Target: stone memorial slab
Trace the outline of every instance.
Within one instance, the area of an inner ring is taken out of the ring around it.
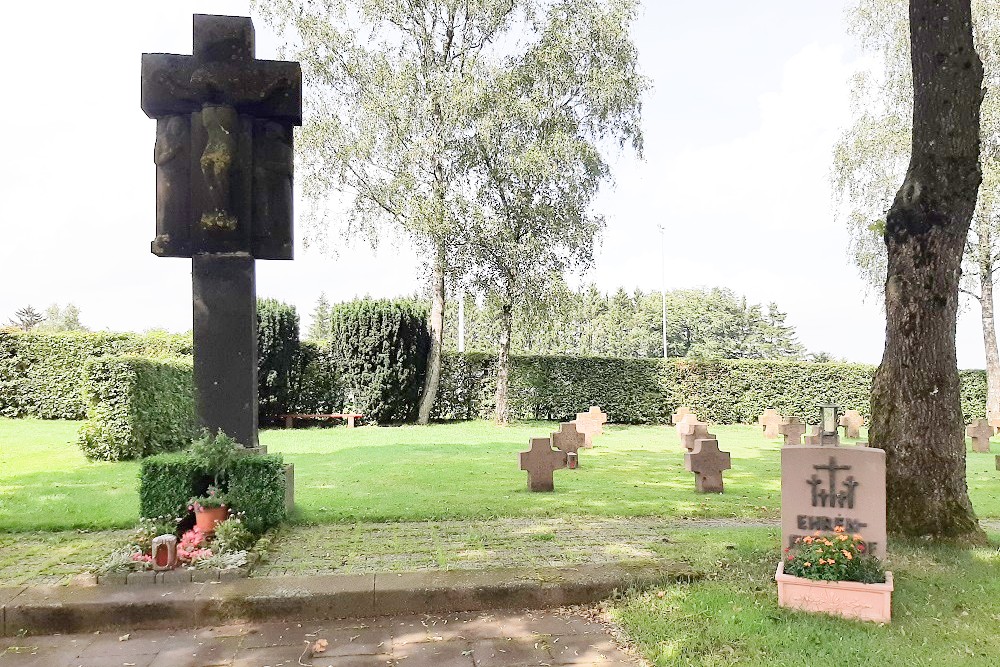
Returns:
[[[966,428],[966,435],[972,439],[972,446],[974,451],[980,453],[990,453],[990,438],[993,434],[993,429],[985,419],[976,419]]]
[[[603,434],[603,424],[607,422],[607,415],[600,410],[598,406],[593,406],[586,412],[578,413],[573,421],[577,426],[577,430],[585,434],[585,447],[589,448],[593,447],[593,437]]]
[[[856,439],[860,438],[860,430],[865,421],[863,416],[857,410],[847,410],[840,418],[839,425],[845,429],[845,437],[851,439]]]
[[[681,422],[686,415],[691,413],[691,409],[686,406],[679,406],[672,416],[671,420],[671,424],[676,426]]]
[[[199,425],[213,432],[223,431],[247,448],[256,449],[258,404],[255,259],[292,259],[292,219],[293,127],[302,124],[302,77],[299,63],[255,59],[254,25],[249,17],[193,15],[193,55],[146,53],[141,56],[141,109],[157,122],[153,156],[156,167],[156,235],[150,247],[156,256],[192,258],[194,379]]]
[[[731,457],[729,452],[720,451],[717,439],[713,438],[696,439],[692,452],[685,454],[685,469],[695,474],[696,491],[702,493],[724,493],[722,471],[731,469]]]
[[[578,450],[585,447],[585,435],[577,430],[577,425],[572,422],[565,422],[560,424],[560,430],[552,434],[551,438],[553,446],[558,450],[577,457],[576,467],[579,467]]]
[[[778,428],[782,421],[782,417],[778,414],[776,410],[769,408],[764,411],[758,419],[758,424],[763,430],[765,438],[772,439],[777,438],[779,434]]]
[[[687,421],[680,424],[680,437],[681,445],[684,450],[689,452],[693,450],[697,439],[712,439],[717,436],[708,432],[708,424],[703,422],[693,421]]]
[[[806,426],[799,417],[792,416],[782,418],[782,423],[778,426],[778,431],[783,437],[785,446],[802,444],[802,437],[806,430]]]
[[[786,547],[791,546],[796,538],[811,535],[816,531],[831,532],[838,526],[843,526],[849,534],[860,534],[868,543],[870,551],[880,559],[886,556],[886,525],[885,454],[884,450],[867,447],[839,447],[806,445],[798,447],[786,447],[781,450],[782,543]]]
[[[554,490],[553,472],[557,469],[561,469],[567,466],[567,452],[552,449],[551,438],[532,438],[530,451],[519,453],[520,469],[528,472],[528,489],[533,492],[550,492]]]

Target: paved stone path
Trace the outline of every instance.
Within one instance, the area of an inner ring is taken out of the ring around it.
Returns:
[[[340,621],[267,623],[184,630],[143,630],[124,635],[114,634],[63,635],[0,639],[0,664],[4,667],[119,667],[295,667],[302,665],[321,667],[526,667],[534,665],[592,667],[638,667],[640,662],[622,652],[604,626],[581,615],[563,611],[528,611],[520,612],[465,613],[436,616],[412,616]],[[325,651],[312,656],[306,649],[322,638],[329,642]]]

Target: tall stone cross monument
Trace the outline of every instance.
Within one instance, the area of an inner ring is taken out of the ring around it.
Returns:
[[[254,27],[249,17],[195,15],[193,19],[193,55],[142,54],[141,108],[157,121],[154,160],[156,167],[156,235],[151,247],[155,256],[192,258],[194,349],[194,371],[199,424],[213,431],[222,430],[247,447],[257,447],[257,357],[255,259],[293,259],[292,200],[293,126],[301,125],[301,70],[298,63],[254,59]]]

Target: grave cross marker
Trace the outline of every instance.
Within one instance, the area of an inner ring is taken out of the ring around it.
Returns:
[[[562,451],[552,449],[550,438],[532,438],[530,451],[519,453],[520,469],[528,472],[528,487],[530,491],[535,492],[554,491],[553,471],[557,469],[565,468],[567,464],[567,454]]]
[[[976,419],[966,428],[966,433],[972,440],[973,451],[981,453],[990,453],[990,438],[993,434],[993,428],[989,425],[985,419]]]
[[[860,438],[860,429],[864,424],[864,419],[857,410],[848,410],[845,414],[840,417],[839,425],[845,428],[845,438],[856,439]]]
[[[729,452],[720,451],[718,441],[713,439],[700,439],[696,441],[693,450],[685,455],[685,469],[695,474],[696,491],[703,493],[723,493],[724,489],[722,471],[731,469],[731,457]]]
[[[212,431],[222,430],[248,448],[257,445],[257,416],[255,259],[292,259],[292,127],[301,124],[301,71],[298,63],[257,60],[254,56],[254,28],[248,17],[194,15],[193,20],[193,56],[152,53],[142,55],[141,108],[157,121],[154,160],[156,167],[156,236],[150,247],[156,256],[192,258],[194,323],[194,370],[199,423]]]
[[[592,406],[587,412],[577,413],[576,418],[572,423],[577,424],[577,430],[585,434],[585,447],[590,449],[593,445],[593,437],[599,435],[603,435],[603,424],[607,422],[607,415],[600,410],[598,406]]]
[[[784,418],[778,428],[779,433],[784,437],[784,445],[802,445],[802,437],[806,430],[805,424],[797,417],[791,416]]]
[[[674,425],[678,425],[683,419],[686,415],[691,413],[690,407],[685,406],[680,406],[673,414],[670,422]]]
[[[762,428],[764,433],[764,437],[770,439],[777,438],[779,434],[778,428],[783,418],[778,414],[776,410],[769,408],[762,413],[758,419],[758,423]]]
[[[569,455],[578,455],[578,449],[585,447],[585,435],[577,429],[577,425],[572,422],[564,422],[560,424],[560,430],[551,436],[553,446],[557,449]],[[577,460],[577,468],[579,464]]]
[[[696,421],[683,421],[679,426],[681,445],[684,450],[689,452],[693,450],[696,440],[704,438],[711,439],[717,436],[708,432],[708,423]]]

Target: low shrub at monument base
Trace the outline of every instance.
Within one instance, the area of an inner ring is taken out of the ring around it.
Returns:
[[[243,513],[243,522],[252,533],[259,534],[281,523],[285,518],[284,498],[285,490],[284,464],[281,455],[248,455],[237,457],[229,469],[224,491],[233,509]],[[188,502],[192,497],[204,495],[214,478],[204,469],[202,462],[188,452],[155,455],[142,460],[139,487],[140,516],[150,518],[160,516],[179,516],[185,513]]]
[[[138,458],[154,454],[178,450],[189,444],[196,428],[192,364],[189,358],[153,359],[130,356],[109,356],[90,359],[85,363],[83,391],[87,405],[87,420],[80,429],[78,441],[86,456],[91,459],[112,461]]]

